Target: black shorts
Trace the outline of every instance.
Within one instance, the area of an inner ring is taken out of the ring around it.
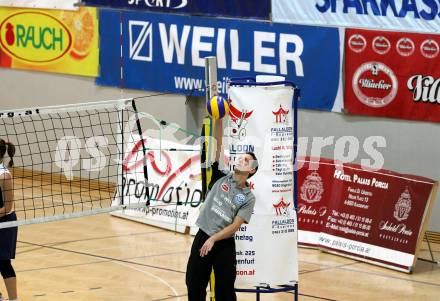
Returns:
[[[4,260],[15,259],[17,237],[18,227],[11,227],[9,228],[4,228],[0,229],[0,260]],[[0,223],[5,222],[16,221],[17,219],[15,212],[6,215],[0,218]]]

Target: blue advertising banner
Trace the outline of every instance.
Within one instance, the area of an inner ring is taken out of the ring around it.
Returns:
[[[97,80],[97,84],[152,91],[179,93],[196,96],[205,94],[204,56],[216,56],[218,69],[218,90],[220,94],[227,94],[227,79],[237,77],[254,77],[258,75],[280,75],[293,82],[301,88],[300,108],[327,110],[333,110],[336,98],[340,96],[341,61],[340,36],[338,29],[279,24],[271,24],[253,21],[203,18],[204,17],[190,17],[157,13],[119,12],[108,10],[100,10],[100,52],[101,72]]]
[[[271,0],[208,0],[210,1],[204,0],[83,0],[82,2],[90,6],[103,6],[117,8],[123,8],[141,10],[146,10],[159,12],[178,13],[202,15],[222,16],[226,16],[242,18],[252,18],[269,20],[270,18]]]

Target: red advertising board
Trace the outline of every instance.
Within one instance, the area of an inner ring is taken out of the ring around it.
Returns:
[[[346,77],[344,104],[348,113],[355,114],[437,122],[440,122],[440,35],[417,34],[402,32],[388,32],[351,29],[347,29],[345,39],[345,79]]]
[[[299,170],[298,179],[299,194],[298,205],[299,243],[308,246],[313,246],[373,262],[393,267],[400,270],[410,271],[413,265],[422,227],[427,218],[428,206],[435,181],[425,178],[409,175],[405,175],[385,170],[375,171],[363,170],[360,165],[351,164],[337,165],[331,160],[321,158],[319,164],[311,164],[309,158],[305,158],[303,167]]]

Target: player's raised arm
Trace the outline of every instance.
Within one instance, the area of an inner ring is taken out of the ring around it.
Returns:
[[[223,121],[222,119],[218,119],[214,121],[215,123],[215,131],[214,136],[216,144],[215,162],[219,162],[220,164],[220,156],[222,153],[222,147],[223,127]]]

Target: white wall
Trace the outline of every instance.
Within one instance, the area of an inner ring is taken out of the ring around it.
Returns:
[[[145,96],[151,94],[157,94],[153,92],[126,90],[122,91],[116,88],[100,87],[94,84],[94,79],[90,78],[58,74],[4,69],[0,69],[0,110],[7,109],[47,106],[115,99]],[[181,95],[172,94],[147,98],[137,101],[139,111],[146,111],[160,119],[171,120],[186,127],[187,123],[187,115],[185,102],[186,98]],[[189,115],[188,123],[194,122]]]

